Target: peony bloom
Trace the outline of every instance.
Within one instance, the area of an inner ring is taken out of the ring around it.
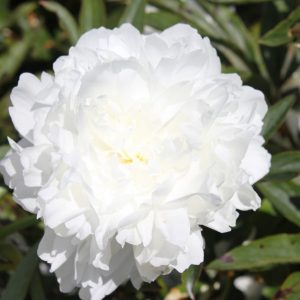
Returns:
[[[17,87],[12,90],[10,113],[13,122],[22,137],[18,143],[8,140],[12,149],[1,162],[1,170],[8,185],[14,189],[14,198],[18,203],[44,221],[45,233],[38,250],[39,257],[51,264],[51,271],[55,272],[63,292],[69,292],[75,287],[80,288],[80,298],[98,300],[109,294],[129,278],[137,289],[143,281],[151,282],[161,274],[166,274],[175,269],[182,272],[192,264],[200,264],[203,260],[203,240],[200,226],[206,226],[221,232],[229,231],[235,224],[239,210],[258,209],[261,201],[251,185],[268,173],[271,157],[262,146],[264,141],[260,134],[267,107],[262,93],[248,86],[243,86],[238,74],[221,74],[220,60],[207,38],[202,38],[197,31],[186,25],[176,25],[158,34],[142,35],[129,24],[113,30],[103,28],[92,30],[83,35],[67,56],[60,57],[54,64],[54,76],[43,73],[40,80],[30,73],[22,74]]]

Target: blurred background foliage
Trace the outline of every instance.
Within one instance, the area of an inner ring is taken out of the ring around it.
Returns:
[[[52,64],[57,57],[65,54],[83,32],[101,26],[112,28],[126,22],[132,23],[141,31],[146,33],[162,30],[178,22],[188,23],[197,29],[201,35],[209,37],[220,55],[224,73],[237,72],[245,83],[263,91],[270,107],[263,130],[267,148],[273,155],[271,172],[257,184],[256,188],[263,200],[261,208],[256,212],[242,212],[235,229],[223,235],[204,227],[203,232],[206,240],[205,263],[200,266],[193,266],[182,275],[175,272],[168,276],[163,276],[151,284],[144,284],[140,291],[135,291],[129,282],[106,299],[164,299],[171,300],[188,299],[213,300],[253,300],[257,299],[296,300],[300,299],[300,154],[300,106],[299,102],[300,80],[300,0],[294,0],[100,0],[28,1],[0,0],[0,159],[7,151],[7,136],[18,140],[18,135],[11,124],[8,113],[10,91],[17,84],[19,73],[30,72],[39,75],[43,70],[51,72]],[[54,276],[50,273],[47,265],[39,261],[36,255],[36,246],[43,233],[42,224],[15,204],[9,191],[1,178],[0,195],[0,291],[2,300],[41,300],[78,299],[76,291],[71,295],[64,295],[60,293]]]

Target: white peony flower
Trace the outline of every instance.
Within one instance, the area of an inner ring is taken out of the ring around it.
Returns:
[[[149,282],[175,269],[182,272],[192,264],[200,264],[203,260],[203,242],[200,226],[206,226],[221,232],[229,231],[235,224],[239,210],[257,209],[261,202],[251,185],[267,173],[270,165],[270,156],[262,146],[264,141],[260,134],[267,107],[262,93],[244,85],[236,74],[222,74],[219,57],[207,38],[203,38],[188,25],[176,25],[158,34],[142,35],[129,24],[113,30],[102,28],[89,31],[80,38],[76,46],[71,48],[68,56],[60,57],[54,64],[54,76],[43,73],[40,80],[28,72],[21,75],[18,85],[11,93],[12,106],[9,111],[14,124],[22,137],[18,143],[9,140],[12,149],[1,162],[1,170],[8,185],[13,188],[15,200],[27,210],[42,218],[45,224],[45,233],[38,250],[39,257],[51,264],[51,271],[55,272],[63,292],[68,292],[79,286],[81,299],[100,300],[129,278],[137,289],[143,281]]]

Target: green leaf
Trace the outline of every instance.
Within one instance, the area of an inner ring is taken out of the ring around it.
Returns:
[[[10,80],[15,74],[19,69],[26,57],[29,51],[32,40],[32,36],[29,32],[27,35],[26,33],[23,39],[12,44],[4,54],[0,56],[0,83],[2,83]]]
[[[262,131],[262,133],[266,141],[268,141],[271,137],[273,133],[275,133],[278,128],[282,125],[289,110],[292,106],[294,104],[295,100],[294,96],[290,95],[277,102],[277,103],[270,107],[264,119],[264,123]]]
[[[289,33],[290,28],[299,20],[300,20],[300,6],[298,6],[286,19],[282,21],[276,26],[265,34],[260,40],[260,43],[271,47],[278,46],[285,44],[291,41],[292,41],[292,37]]]
[[[300,234],[280,234],[278,235],[271,236],[253,241],[248,244],[237,247],[210,263],[207,267],[208,269],[221,270],[251,270],[261,268],[265,268],[280,264],[300,263]]]
[[[29,27],[28,16],[31,12],[33,12],[37,7],[37,3],[35,2],[26,2],[17,6],[17,8],[8,15],[4,8],[3,13],[2,11],[3,7],[2,6],[2,2],[4,2],[3,5],[5,5],[6,0],[2,1],[3,0],[0,1],[0,5],[1,13],[2,13],[6,14],[6,18],[2,19],[2,22],[0,22],[0,27],[1,29],[7,26],[11,26],[16,24],[13,23],[17,23],[23,30],[33,29]]]
[[[105,25],[106,15],[104,1],[102,0],[82,0],[81,2],[81,6],[79,18],[79,23],[80,33],[83,33],[93,28],[97,28]]]
[[[1,0],[0,3],[0,26],[1,28],[2,24],[5,24],[7,19],[8,19],[9,15],[9,0]]]
[[[0,189],[0,199],[7,193],[7,189],[6,188],[1,186]]]
[[[52,54],[47,45],[52,45],[53,42],[50,33],[44,27],[40,26],[41,27],[35,28],[34,35],[34,43],[32,43],[32,49],[30,53],[30,55],[33,60],[48,61],[52,59]]]
[[[10,278],[7,287],[2,296],[0,300],[22,300],[26,297],[29,287],[32,278],[37,265],[38,260],[36,252],[37,252],[37,245],[32,247],[32,248],[21,262],[17,268],[15,272]]]
[[[203,264],[200,265],[199,266],[191,265],[184,273],[183,272],[181,277],[182,283],[184,286],[190,298],[191,299],[195,299],[195,284],[200,277],[201,272],[203,267]]]
[[[28,16],[37,9],[38,5],[37,6],[37,2],[33,1],[29,2],[26,2],[18,6],[13,13],[11,17],[10,19],[9,17],[10,24],[14,23],[15,22],[25,31],[29,32],[33,30],[32,26],[30,24]]]
[[[30,288],[30,292],[31,300],[46,300],[46,298],[42,282],[39,272],[38,268],[36,268],[33,277],[31,281]]]
[[[126,8],[119,22],[119,26],[120,25],[124,23],[130,23],[133,25],[142,32],[143,31],[144,23],[144,13],[146,2],[145,0],[130,0],[128,3]]]
[[[229,48],[221,44],[216,43],[215,45],[218,50],[223,54],[230,63],[239,73],[239,74],[243,73],[250,74],[251,72],[250,68],[247,65],[242,59],[242,58]]]
[[[9,243],[0,242],[0,258],[1,256],[0,263],[0,271],[10,271],[15,270],[17,266],[20,262],[22,258],[22,254],[20,252],[17,247]]]
[[[76,22],[74,18],[70,12],[62,5],[56,2],[52,1],[40,1],[40,4],[47,10],[56,14],[62,27],[67,33],[71,43],[75,44],[79,36]]]
[[[4,157],[9,150],[11,148],[7,145],[3,145],[1,146],[0,147],[0,160]]]
[[[286,151],[272,156],[271,164],[271,168],[269,173],[266,178],[269,179],[273,177],[275,175],[293,173],[299,173],[300,171],[300,151]]]
[[[230,49],[234,50],[233,44],[238,48],[240,57],[242,52],[247,59],[251,61],[255,60],[254,51],[255,53],[254,47],[255,49],[256,44],[252,36],[242,20],[239,16],[230,9],[226,7],[222,7],[217,10],[216,11],[215,6],[206,7],[210,13],[211,17],[215,19],[215,20],[224,31],[226,35],[222,39],[222,44],[226,43],[223,39],[231,39]]]
[[[120,6],[119,6],[111,12],[110,11],[109,16],[106,21],[106,27],[110,29],[114,29],[114,28],[119,26],[119,23],[122,16],[125,10],[126,6],[124,5]]]
[[[281,181],[276,182],[277,186],[281,188],[283,190],[291,197],[299,197],[300,195],[300,186],[298,182],[297,184],[297,180],[299,180],[299,178],[295,178],[295,180],[291,181]]]
[[[273,83],[269,73],[266,66],[261,50],[255,38],[250,32],[240,17],[235,13],[230,10],[229,9],[228,16],[229,17],[222,25],[228,27],[228,38],[231,38],[233,30],[236,30],[235,39],[234,43],[238,43],[238,38],[243,41],[240,42],[240,49],[244,54],[245,57],[249,60],[255,62],[260,73],[262,77],[266,79],[269,83],[270,87],[273,88]],[[227,26],[231,23],[231,26]]]
[[[159,30],[163,30],[182,21],[182,19],[177,15],[169,12],[163,11],[159,11],[157,12],[149,13],[145,15],[145,24],[146,24],[150,26]]]
[[[17,231],[22,230],[28,227],[35,225],[38,221],[36,218],[36,216],[26,216],[8,225],[0,227],[0,239],[2,239],[7,236]]]
[[[221,4],[248,4],[259,3],[268,2],[275,1],[273,0],[209,0],[209,2]]]
[[[169,288],[165,280],[166,279],[162,277],[164,276],[161,276],[156,279],[156,282],[160,288],[160,296],[161,294],[162,298],[166,298],[165,297],[168,293],[169,292]]]
[[[300,298],[300,272],[295,272],[290,275],[289,275],[280,288],[275,294],[272,299],[275,300],[299,300]]]
[[[276,216],[277,214],[277,213],[274,209],[271,203],[268,199],[263,199],[262,202],[261,207],[260,205],[259,211],[272,216]]]
[[[291,75],[284,83],[281,88],[282,93],[283,92],[287,92],[291,90],[296,89],[300,90],[300,68],[299,68],[295,70]]]
[[[201,5],[197,5],[193,2],[182,1],[166,0],[150,0],[149,2],[153,5],[162,10],[170,12],[175,15],[179,16],[183,21],[188,23],[199,31],[200,34],[211,37],[215,39],[226,39],[227,35],[223,29],[209,13]]]
[[[268,199],[272,204],[286,219],[295,224],[299,226],[300,226],[300,212],[294,204],[290,201],[289,196],[277,183],[278,182],[265,182],[257,184],[258,189],[262,192],[264,196],[268,198]]]

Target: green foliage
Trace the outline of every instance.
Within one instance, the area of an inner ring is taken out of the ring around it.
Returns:
[[[18,249],[13,245],[9,243],[1,242],[0,243],[0,255],[1,259],[0,266],[0,271],[12,271],[16,269],[22,258],[22,255]]]
[[[213,3],[226,4],[251,4],[265,2],[274,1],[272,0],[208,0]]]
[[[87,1],[82,1],[81,6],[79,19],[79,23],[80,33],[83,33],[93,28],[97,28],[102,26],[105,25],[106,15],[104,3],[102,0],[85,0]]]
[[[270,107],[264,119],[264,124],[263,128],[262,133],[266,141],[268,141],[272,135],[274,133],[275,133],[285,120],[285,118],[289,110],[294,103],[294,97],[290,95],[279,101],[277,103]]]
[[[273,298],[276,300],[298,300],[300,297],[300,272],[294,272],[286,279],[280,288],[276,293]]]
[[[0,159],[2,159],[6,154],[9,150],[11,148],[7,145],[4,145],[0,146]]]
[[[300,300],[300,237],[299,233],[300,219],[300,106],[299,102],[300,88],[300,0],[99,0],[15,1],[11,0],[0,0],[0,160],[9,149],[6,137],[19,138],[9,119],[8,112],[10,90],[16,85],[20,72],[31,72],[39,75],[43,70],[50,71],[56,58],[67,53],[70,46],[75,44],[79,36],[91,28],[103,26],[112,28],[127,22],[134,24],[140,31],[161,30],[180,22],[191,24],[203,36],[208,36],[221,58],[223,71],[227,73],[237,72],[246,84],[262,91],[270,108],[264,120],[263,133],[266,147],[272,155],[271,171],[254,187],[263,200],[261,208],[256,212],[242,213],[235,228],[229,233],[219,234],[204,227],[203,232],[206,241],[205,260],[201,266],[192,266],[180,276],[174,273],[160,278],[154,283],[142,286],[141,291],[134,291],[130,284],[121,287],[107,299],[159,299],[242,300],[250,299],[233,284],[240,275],[252,276],[262,288],[253,299]],[[60,293],[54,276],[47,271],[39,272],[35,244],[40,240],[42,233],[41,223],[25,212],[12,200],[12,196],[2,179],[0,189],[0,288],[1,300],[46,300],[79,299],[76,293],[68,296]]]
[[[145,0],[130,0],[123,14],[120,19],[119,24],[120,25],[124,23],[130,23],[132,24],[141,31],[143,31],[144,21],[144,13],[146,2]]]
[[[300,263],[300,258],[299,254],[300,250],[300,234],[292,235],[282,234],[280,235],[275,235],[253,241],[248,244],[240,246],[224,254],[224,255],[210,263],[207,267],[208,269],[221,270],[249,270],[272,267],[274,265],[281,264]]]
[[[0,62],[1,66],[0,73],[0,82],[2,83],[6,81],[11,79],[19,68],[28,53],[30,46],[32,42],[32,36],[30,33],[26,33],[23,40],[15,43],[8,47],[8,50],[4,54],[0,56]]]
[[[288,192],[279,186],[281,185],[276,182],[265,182],[257,185],[259,189],[265,197],[267,197],[272,204],[285,218],[291,222],[292,222],[300,227],[300,212],[297,208],[290,200]]]
[[[291,174],[291,173],[295,175],[300,172],[300,151],[286,151],[288,152],[283,152],[276,154],[274,154],[272,158],[272,162],[270,171],[267,178],[271,178],[277,175],[287,174]]]
[[[278,46],[290,42],[293,38],[292,32],[290,32],[290,30],[295,23],[300,20],[300,6],[292,12],[286,19],[281,22],[274,28],[268,32],[261,38],[260,43],[269,46]]]
[[[36,217],[34,216],[27,216],[22,218],[8,225],[0,227],[0,240],[13,233],[24,229],[31,226],[35,225],[37,222]]]
[[[40,2],[43,7],[51,12],[54,12],[57,16],[59,20],[59,22],[61,26],[66,32],[69,38],[71,43],[75,44],[78,38],[79,38],[78,27],[74,18],[67,9],[64,8],[64,6],[56,2],[52,1],[42,1]]]
[[[15,273],[11,276],[8,284],[6,289],[1,298],[1,300],[21,300],[25,299],[34,273],[37,266],[38,261],[37,256],[37,246],[33,246],[32,248],[18,266]]]
[[[203,264],[196,266],[193,265],[183,273],[181,277],[182,284],[187,292],[187,293],[191,299],[195,298],[196,291],[198,283],[198,279],[201,273],[203,268]]]
[[[38,270],[36,269],[32,277],[32,280],[30,286],[30,296],[32,300],[45,300],[47,299],[45,293],[42,283],[41,277]]]

